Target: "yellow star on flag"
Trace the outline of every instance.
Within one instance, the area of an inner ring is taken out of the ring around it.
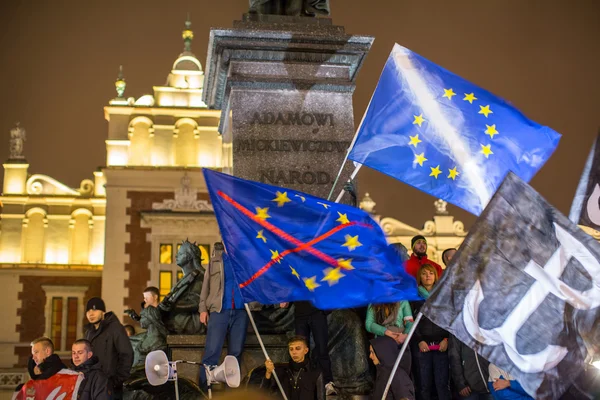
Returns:
[[[413,124],[417,124],[420,128],[422,124],[425,120],[422,115],[422,114],[418,115],[414,115],[414,119]]]
[[[448,89],[444,89],[444,93],[443,97],[445,97],[449,99],[450,100],[452,100],[452,97],[456,95],[456,93],[454,93],[452,88]]]
[[[339,217],[336,221],[341,223],[339,224],[346,224],[350,222],[348,218],[346,213],[343,214],[339,212],[337,212],[339,216]]]
[[[271,217],[268,214],[269,207],[262,208],[258,207],[255,207],[256,212],[255,216],[259,219],[265,220]]]
[[[265,236],[264,235],[264,230],[261,230],[257,232],[257,234],[256,238],[259,239],[263,240],[263,241],[265,244],[267,240]]]
[[[331,206],[330,205],[325,203],[319,202],[316,203],[321,205],[326,209],[327,209]]]
[[[469,101],[471,105],[475,99],[476,101],[477,99],[474,94],[475,93],[466,94],[465,92],[465,96],[462,100]]]
[[[300,276],[298,272],[290,265],[289,267],[290,267],[292,275],[294,275],[296,277],[300,280]]]
[[[314,276],[310,278],[303,278],[304,283],[308,290],[313,291],[318,287],[321,286],[316,281],[316,276]]]
[[[461,174],[457,171],[457,169],[456,165],[453,169],[449,169],[449,173],[448,178],[455,180],[456,177]]]
[[[354,236],[349,235],[345,235],[345,238],[344,236],[346,242],[341,246],[346,247],[347,247],[349,251],[352,251],[359,247],[363,245],[359,242],[359,237],[358,235]]]
[[[420,153],[422,154],[416,154],[415,156],[414,163],[418,163],[421,166],[423,166],[423,162],[427,161],[428,160],[424,157],[424,153]]]
[[[294,197],[299,197],[303,203],[304,201],[305,203],[305,197],[297,194],[295,194]]]
[[[328,268],[324,270],[323,269],[324,276],[325,275],[323,279],[321,279],[322,283],[324,281],[328,283],[330,287],[331,286],[337,284],[341,278],[345,276],[345,274],[341,273],[340,269],[338,268]]]
[[[275,199],[274,199],[271,201],[277,202],[277,206],[280,207],[281,207],[286,203],[291,201],[289,198],[287,194],[287,192],[283,192],[277,191],[276,194],[277,195]]]
[[[491,145],[489,145],[489,144],[485,146],[482,144],[481,145],[481,149],[482,147],[481,153],[484,154],[486,158],[489,158],[489,155],[494,154],[491,149]]]
[[[416,144],[423,142],[419,139],[419,135],[418,134],[414,136],[410,136],[409,134],[410,142],[409,140],[409,145],[413,145],[415,147],[418,145]]]
[[[491,125],[492,126],[486,124],[486,127],[485,134],[490,136],[491,139],[493,139],[494,135],[499,134],[499,133],[496,128],[496,126],[495,124]]]
[[[489,114],[493,113],[493,111],[491,110],[489,105],[483,106],[480,105],[480,112],[479,110],[478,114],[483,114],[487,119]]]
[[[440,167],[439,165],[434,168],[430,166],[431,172],[429,176],[433,176],[437,179],[439,174],[443,173],[442,172],[439,167]]]
[[[344,269],[349,270],[353,270],[354,268],[351,263],[353,259],[352,258],[346,259],[341,258],[337,260],[338,262],[338,267]]]
[[[281,263],[280,255],[278,251],[276,250],[271,250],[270,248],[270,251],[272,255],[271,260],[275,260],[276,262]]]

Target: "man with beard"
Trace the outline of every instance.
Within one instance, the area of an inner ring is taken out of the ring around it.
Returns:
[[[287,398],[297,400],[325,400],[325,387],[321,371],[318,369],[311,368],[307,354],[309,350],[307,340],[301,336],[294,336],[288,340],[288,348],[290,357],[290,361],[287,365],[275,367],[271,360],[266,360],[265,365],[266,369],[265,376],[261,384],[261,388],[267,388],[273,393],[278,392],[278,387],[272,375],[275,369]]]
[[[130,377],[130,371],[133,361],[133,351],[131,343],[123,326],[113,312],[106,312],[105,303],[101,298],[95,297],[89,300],[86,307],[86,317],[90,323],[86,327],[86,331],[85,338],[91,343],[94,354],[98,355],[99,362],[113,389],[113,399],[122,399],[123,383]]]
[[[108,379],[102,370],[97,356],[93,354],[91,343],[84,339],[79,339],[74,342],[72,346],[72,361],[74,366],[73,370],[82,374],[84,378],[79,387],[77,398],[79,400],[106,400],[111,399],[112,390],[109,386]]]
[[[410,275],[416,278],[419,268],[423,265],[427,264],[431,265],[436,269],[438,274],[438,278],[442,276],[443,270],[440,265],[427,258],[427,242],[424,236],[420,235],[416,235],[411,240],[411,248],[413,252],[410,258],[406,261],[405,266],[405,271]]]

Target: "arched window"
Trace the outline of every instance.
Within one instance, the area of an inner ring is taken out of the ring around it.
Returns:
[[[71,227],[71,249],[70,253],[71,263],[76,264],[89,264],[90,236],[90,221],[91,213],[89,210],[79,209],[72,214]]]
[[[42,263],[44,258],[45,220],[46,214],[44,210],[37,208],[27,211],[24,227],[24,239],[23,246],[24,250],[23,261],[26,263]]]
[[[177,166],[197,166],[197,143],[195,136],[196,122],[187,118],[178,121],[176,128],[177,136],[174,140],[175,144],[175,160]]]
[[[152,159],[151,161],[152,139],[151,135],[152,127],[152,121],[145,117],[138,117],[131,121],[129,130],[130,130],[129,164],[130,165],[140,166],[145,165],[151,165]]]

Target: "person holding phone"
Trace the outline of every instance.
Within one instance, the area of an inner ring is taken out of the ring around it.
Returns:
[[[420,394],[420,399],[425,400],[433,399],[436,392],[438,400],[451,400],[451,395],[449,384],[449,368],[448,345],[449,333],[432,322],[424,316],[415,329],[411,342],[415,344],[413,354],[413,370],[418,378],[418,390]],[[424,264],[419,269],[416,277],[419,294],[423,299],[422,301],[411,302],[412,314],[416,316],[438,280],[437,268],[429,264]]]

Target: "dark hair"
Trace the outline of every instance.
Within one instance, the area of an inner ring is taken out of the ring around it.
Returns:
[[[387,303],[377,304],[371,305],[375,316],[375,322],[378,324],[382,324],[391,314],[396,313],[398,309],[399,303]]]
[[[85,345],[86,349],[86,351],[91,352],[92,350],[92,346],[90,342],[88,340],[84,339],[79,339],[72,343],[74,344],[72,345],[81,344]]]
[[[31,342],[31,344],[32,348],[35,344],[41,343],[44,349],[45,348],[50,348],[52,354],[53,352],[54,354],[54,345],[51,339],[47,337],[40,337],[35,339]]]
[[[447,266],[446,254],[450,251],[455,250],[453,251],[457,251],[457,249],[453,248],[449,248],[447,249],[446,249],[442,252],[442,256],[441,257],[444,264],[445,265]]]
[[[300,342],[304,343],[307,347],[309,347],[307,338],[303,336],[299,335],[295,335],[288,339],[288,346],[293,343],[296,342]]]
[[[130,336],[135,335],[135,328],[131,325],[124,325],[124,327],[126,331],[129,335]]]
[[[143,293],[149,292],[158,297],[160,296],[160,293],[158,288],[153,286],[150,286],[143,290]]]

